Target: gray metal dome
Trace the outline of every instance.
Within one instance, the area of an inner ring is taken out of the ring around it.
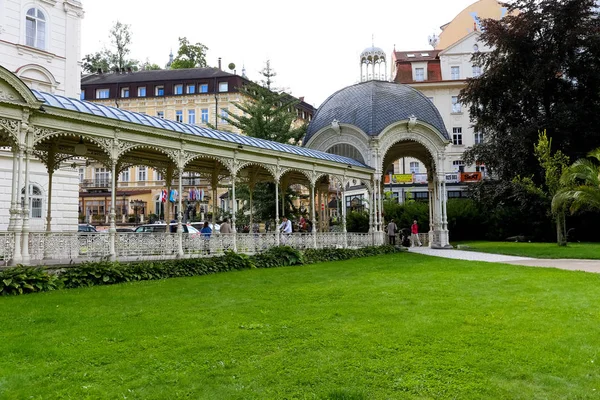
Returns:
[[[360,55],[360,57],[362,61],[366,61],[375,62],[379,60],[384,60],[386,59],[386,55],[382,48],[377,47],[373,46],[363,50]]]
[[[303,143],[306,144],[314,134],[325,127],[330,126],[333,120],[343,123],[356,126],[370,136],[378,136],[386,127],[395,122],[409,119],[413,115],[420,121],[430,124],[449,140],[448,134],[441,116],[432,102],[420,92],[413,88],[405,85],[382,81],[369,81],[356,84],[340,90],[329,97],[318,109],[308,127]]]

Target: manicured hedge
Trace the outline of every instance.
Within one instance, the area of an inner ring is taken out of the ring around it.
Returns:
[[[229,251],[224,256],[209,258],[197,258],[124,263],[103,261],[85,263],[80,265],[54,271],[41,266],[36,268],[19,266],[0,271],[0,295],[14,295],[55,290],[63,288],[72,288],[120,283],[125,282],[205,275],[214,273],[256,268],[270,268],[349,259],[397,252],[396,248],[388,245],[358,249],[312,249],[301,252],[288,246],[275,247],[257,255],[249,256]]]

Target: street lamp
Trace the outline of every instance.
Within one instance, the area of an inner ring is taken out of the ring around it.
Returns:
[[[139,222],[138,219],[138,209],[143,207],[145,203],[145,202],[141,200],[136,199],[130,201],[130,206],[133,208],[134,212],[135,222],[136,224]]]

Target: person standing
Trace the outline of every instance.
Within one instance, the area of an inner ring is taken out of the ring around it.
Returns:
[[[412,225],[411,228],[411,247],[415,247],[415,243],[418,243],[418,247],[422,246],[422,244],[420,241],[419,236],[417,220],[414,220]]]
[[[280,224],[279,229],[281,231],[282,235],[282,241],[284,244],[287,240],[287,236],[292,233],[292,228],[291,221],[287,219],[288,218],[284,216],[282,219],[282,223]]]
[[[212,232],[211,228],[209,227],[209,223],[205,220],[203,227],[200,231],[201,234],[204,242],[203,249],[205,254],[210,254],[210,242],[209,244],[211,234]]]
[[[389,240],[389,244],[395,246],[396,242],[396,232],[398,229],[393,219],[391,219],[390,222],[387,227],[387,231]]]
[[[220,233],[223,234],[228,234],[232,233],[232,231],[231,227],[227,218],[225,218],[221,224],[220,227]]]

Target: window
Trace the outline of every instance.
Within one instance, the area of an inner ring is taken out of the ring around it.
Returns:
[[[200,88],[199,92],[202,93],[208,93],[208,84],[200,84]]]
[[[38,186],[34,184],[29,184],[29,191],[28,195],[29,197],[28,201],[29,215],[30,218],[41,219],[43,214],[42,209],[43,199],[41,190]],[[21,204],[24,208],[24,203],[25,187],[21,191]]]
[[[452,80],[456,80],[460,79],[460,67],[458,66],[455,66],[451,67],[451,78]]]
[[[484,164],[478,161],[475,168],[476,172],[479,172],[483,175],[481,176],[485,176],[486,168]]]
[[[138,87],[138,92],[137,90],[138,96],[139,97],[146,97],[146,87]]]
[[[424,68],[416,68],[415,71],[415,81],[423,81],[425,80],[424,75]]]
[[[219,92],[227,92],[228,90],[228,82],[219,82]]]
[[[419,173],[419,162],[410,162],[409,166],[411,174],[412,173]]]
[[[164,179],[162,174],[158,171],[154,171],[155,175],[155,180],[158,181],[163,181]]]
[[[85,91],[81,91],[80,96],[80,100],[85,100]]]
[[[451,97],[452,107],[452,113],[461,113],[461,105],[458,99],[458,96],[453,96]]]
[[[461,145],[463,144],[462,139],[462,128],[460,127],[454,127],[453,130],[453,138],[452,136],[453,144],[456,145]]]
[[[164,111],[157,111],[157,117],[165,119],[164,118]]]
[[[483,132],[475,132],[474,135],[474,142],[475,144],[479,144],[483,143],[483,141],[484,137]]]
[[[181,84],[176,84],[178,85],[174,85],[174,89],[173,91],[175,95],[182,95],[183,93],[183,85]]]
[[[96,99],[108,99],[109,97],[110,92],[109,89],[97,89],[96,92]]]
[[[448,198],[465,198],[468,196],[464,195],[463,196],[463,192],[459,190],[454,190],[456,191],[449,191],[447,192]]]
[[[201,110],[201,122],[203,123],[207,123],[209,119],[209,110],[206,108],[202,109]]]
[[[195,85],[193,84],[188,84],[186,87],[186,93],[189,94],[194,94],[195,92]]]
[[[129,88],[122,88],[121,91],[121,97],[124,98],[129,98],[130,96],[130,92]]]
[[[463,160],[456,160],[452,162],[453,167],[456,172],[464,172],[464,165],[465,165]]]
[[[228,108],[221,108],[221,123],[227,123],[227,122],[224,118],[228,117]]]
[[[127,170],[122,171],[120,179],[121,182],[129,182],[130,178],[130,176],[129,169],[125,169]]]
[[[195,110],[188,110],[188,124],[194,124],[196,123],[195,114]]]
[[[95,184],[99,186],[108,186],[111,182],[110,172],[107,168],[101,167],[103,168],[94,168],[94,176]]]
[[[84,179],[84,169],[85,168],[82,167],[78,168],[78,170],[79,182],[82,183]]]
[[[472,73],[473,77],[479,77],[481,74],[481,67],[479,66],[473,65],[472,69]]]
[[[181,110],[176,110],[175,115],[176,122],[183,122],[183,111]]]
[[[155,89],[155,96],[164,96],[164,86],[160,85],[162,86],[156,86]]]
[[[141,166],[139,167],[138,168],[138,181],[146,181],[147,179],[147,169],[145,166]]]
[[[46,47],[46,19],[42,11],[38,9],[34,8],[30,8],[27,12],[26,19],[26,45],[44,50]]]
[[[352,211],[363,211],[364,209],[364,195],[362,194],[358,194],[360,195],[346,196],[345,202],[346,204],[346,209]]]

